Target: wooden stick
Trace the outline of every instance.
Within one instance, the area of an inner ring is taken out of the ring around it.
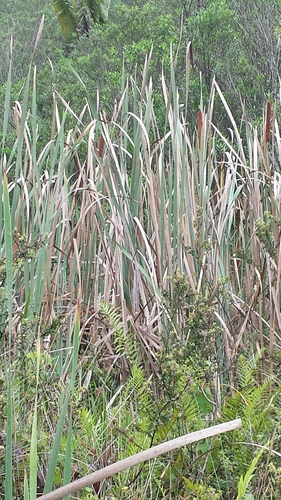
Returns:
[[[160,455],[175,449],[197,441],[236,429],[242,426],[241,419],[236,419],[228,422],[204,429],[188,434],[182,436],[160,444],[138,453],[108,466],[100,470],[85,476],[40,497],[38,497],[38,500],[59,500],[68,495],[75,493],[85,487],[92,485],[105,479],[121,471],[145,461],[153,459]]]

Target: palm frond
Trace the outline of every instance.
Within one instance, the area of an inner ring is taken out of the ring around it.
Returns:
[[[67,42],[70,42],[73,36],[76,32],[77,25],[73,11],[68,0],[53,0],[54,7],[58,17],[58,21],[60,25],[63,34]]]

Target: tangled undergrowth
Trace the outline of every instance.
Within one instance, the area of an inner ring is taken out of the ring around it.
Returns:
[[[179,102],[176,81],[176,60],[171,66],[170,84],[163,78],[163,98],[167,112],[165,136],[161,136],[157,126],[157,111],[153,104],[153,83],[147,78],[151,53],[144,66],[142,91],[131,81],[109,119],[96,109],[89,97],[79,116],[55,89],[50,139],[43,149],[39,148],[36,118],[36,79],[30,67],[22,103],[14,103],[14,132],[9,130],[11,79],[7,82],[6,111],[2,130],[1,159],[2,185],[0,279],[1,337],[0,404],[0,498],[34,499],[37,495],[174,437],[239,417],[243,420],[242,428],[223,436],[206,439],[130,469],[81,491],[79,498],[125,499],[259,499],[280,498],[279,436],[280,432],[280,224],[281,178],[278,168],[281,151],[277,116],[271,116],[271,139],[243,122],[239,129],[215,81],[207,109],[199,112],[198,128],[193,134],[185,120],[185,107]],[[212,121],[215,95],[221,100],[232,127],[232,140],[223,136]],[[76,125],[70,132],[64,127],[69,113]],[[187,50],[187,75],[190,54]]]

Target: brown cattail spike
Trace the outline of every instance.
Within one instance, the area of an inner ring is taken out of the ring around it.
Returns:
[[[98,155],[100,159],[103,155],[104,147],[104,140],[103,136],[100,136],[99,140]]]
[[[271,105],[270,101],[267,101],[266,110],[266,114],[265,131],[265,142],[269,142],[270,140],[270,134],[271,116]]]
[[[190,58],[191,66],[194,67],[193,56],[193,47],[191,42],[190,41],[189,50],[189,54]]]

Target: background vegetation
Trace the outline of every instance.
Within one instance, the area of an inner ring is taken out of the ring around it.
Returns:
[[[110,19],[69,40],[63,37],[52,2],[6,2],[0,13],[1,29],[1,208],[0,303],[1,321],[0,498],[34,499],[39,494],[160,442],[216,423],[242,417],[243,428],[230,434],[200,442],[124,472],[80,492],[79,498],[128,499],[259,499],[280,498],[281,481],[280,454],[280,222],[281,148],[279,128],[279,2],[232,2],[220,1],[168,2],[155,0],[146,2],[123,2],[112,8]],[[37,33],[42,13],[46,19]]]

